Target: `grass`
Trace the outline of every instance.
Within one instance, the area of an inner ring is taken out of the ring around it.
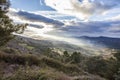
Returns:
[[[54,70],[47,68],[41,68],[34,66],[31,67],[27,66],[20,66],[19,69],[18,69],[13,73],[12,74],[12,75],[6,77],[4,76],[0,79],[3,80],[70,80],[70,77],[66,75],[63,73],[55,72]]]
[[[61,78],[65,78],[65,80],[71,80],[66,78],[68,78],[68,76],[67,76],[63,73],[64,71],[62,67],[61,69],[62,66],[66,67],[66,68],[69,66],[64,66],[65,65],[57,61],[54,61],[54,60],[47,58],[49,57],[41,57],[31,54],[8,54],[0,52],[0,65],[3,65],[1,66],[0,67],[0,80],[61,80]],[[11,74],[10,75],[7,73],[3,71],[7,71]],[[52,64],[48,64],[47,62],[54,63]],[[63,71],[63,72],[59,72],[59,70]],[[51,65],[55,65],[56,66],[51,66]],[[11,70],[12,67],[12,72]],[[58,67],[59,66],[61,67]],[[62,77],[63,76],[65,77]]]
[[[13,64],[26,65],[26,64],[30,66],[33,65],[44,67],[47,66],[55,69],[59,71],[61,71],[65,73],[69,73],[67,74],[71,73],[69,74],[76,72],[74,73],[78,74],[82,73],[82,70],[75,65],[71,65],[62,63],[59,61],[51,58],[45,57],[41,57],[31,54],[12,54],[0,53],[0,61],[4,61],[6,63]]]
[[[3,61],[7,63],[14,64],[18,64],[25,65],[27,63],[29,65],[39,65],[40,64],[40,60],[37,56],[28,54],[12,54],[0,53],[0,61]]]
[[[20,54],[12,54],[12,53],[10,54],[2,52],[0,52],[0,65],[3,65],[1,66],[0,67],[0,80],[93,80],[91,79],[95,78],[95,80],[103,80],[105,79],[101,79],[99,76],[93,75],[89,75],[89,73],[85,73],[81,68],[79,68],[77,64],[63,63],[62,62],[62,61],[52,58],[42,55],[32,54],[26,54],[28,53]],[[9,73],[11,74],[8,74]]]

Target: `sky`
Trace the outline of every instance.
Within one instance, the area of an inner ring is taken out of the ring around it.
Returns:
[[[120,0],[11,0],[11,5],[10,10],[8,14],[12,20],[13,19],[15,22],[24,23],[28,23],[29,25],[28,29],[26,30],[26,34],[29,33],[34,36],[37,35],[49,37],[53,38],[70,37],[89,36],[99,36],[116,37],[120,37]]]

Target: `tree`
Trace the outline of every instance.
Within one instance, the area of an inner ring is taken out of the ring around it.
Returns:
[[[70,56],[68,52],[69,51],[64,51],[63,53],[65,57],[69,57]]]
[[[82,57],[81,53],[77,52],[73,52],[73,53],[70,57],[70,58],[73,64],[74,63],[80,63],[81,61],[82,59],[83,61],[83,55]]]
[[[4,45],[10,40],[14,38],[13,32],[14,33],[22,33],[26,27],[28,25],[26,24],[17,24],[15,23],[10,19],[9,18],[6,14],[8,11],[10,4],[9,0],[0,0],[0,47]]]
[[[111,59],[105,59],[101,56],[92,56],[94,57],[90,57],[86,60],[85,65],[86,63],[85,69],[86,71],[92,74],[98,75],[105,78],[109,80],[114,80],[114,75],[117,71],[116,60],[109,58]]]

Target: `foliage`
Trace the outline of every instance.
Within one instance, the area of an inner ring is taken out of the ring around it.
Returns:
[[[80,52],[73,52],[73,53],[70,57],[71,63],[80,63],[83,58],[83,57]]]
[[[63,54],[65,57],[69,57],[70,56],[68,52],[66,51],[64,51]]]
[[[115,75],[118,79],[120,75],[119,75],[120,61],[120,55],[119,51],[115,53],[113,53],[113,56],[115,56],[107,59],[102,58],[104,57],[97,56],[89,58],[85,61],[86,68],[85,69],[86,71],[92,74],[96,74],[101,76],[102,77],[106,78],[110,80],[115,80],[114,76],[115,78]]]
[[[16,24],[10,19],[9,18],[6,14],[8,10],[9,6],[10,5],[9,0],[0,0],[0,46],[2,46],[6,44],[7,42],[13,38],[14,38],[13,32],[14,34],[14,32],[18,33],[22,33],[26,27],[28,25],[26,24]]]
[[[115,80],[120,80],[120,67],[119,70],[115,76]]]
[[[48,66],[57,70],[67,73],[76,72],[77,73],[81,73],[80,67],[79,69],[77,66],[73,65],[64,64],[59,61],[56,60],[51,58],[45,57],[39,58],[41,57],[31,54],[23,54],[25,55],[21,54],[10,54],[0,53],[0,61],[3,61],[7,63],[13,64],[26,65],[26,64],[29,65],[44,66]]]
[[[119,61],[120,61],[120,51],[118,51],[118,52],[113,54],[115,58]]]
[[[114,57],[115,57],[117,61],[116,64],[117,71],[115,75],[115,80],[120,80],[120,51],[116,52],[118,53],[114,53]]]

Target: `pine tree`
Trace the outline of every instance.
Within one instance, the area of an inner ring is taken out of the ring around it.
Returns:
[[[14,33],[22,33],[26,27],[28,25],[26,24],[16,24],[10,19],[9,18],[6,14],[9,10],[10,3],[9,0],[0,0],[0,47],[4,45],[10,40],[14,38],[13,32]]]

